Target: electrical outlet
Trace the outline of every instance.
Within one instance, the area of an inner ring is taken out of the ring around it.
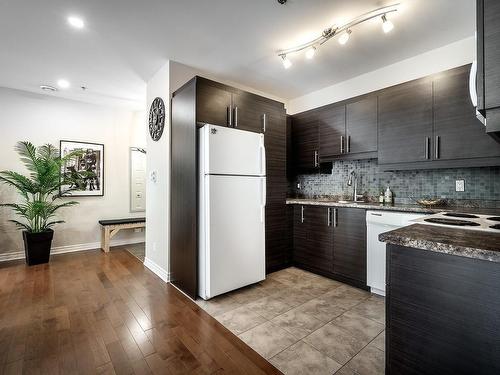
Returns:
[[[465,190],[465,180],[463,179],[459,179],[461,180],[456,180],[456,192],[464,192]]]

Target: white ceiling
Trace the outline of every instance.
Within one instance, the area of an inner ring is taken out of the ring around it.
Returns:
[[[0,0],[0,86],[39,92],[39,84],[54,84],[60,78],[66,78],[73,84],[69,90],[61,91],[56,95],[82,100],[106,103],[115,101],[137,106],[142,104],[145,96],[145,83],[169,58],[211,73],[227,81],[233,81],[288,100],[395,62],[473,35],[475,26],[475,0],[402,0],[403,10],[390,17],[395,25],[394,31],[386,35],[381,30],[380,21],[369,22],[354,29],[349,43],[342,47],[333,39],[322,47],[312,61],[306,61],[302,55],[292,56],[294,66],[285,71],[275,51],[305,41],[333,23],[347,20],[372,9],[399,1],[357,0],[290,0],[284,6],[273,0],[9,0]],[[74,30],[66,22],[67,15],[78,15],[86,20],[85,30]],[[85,93],[79,87],[83,85],[89,87]]]

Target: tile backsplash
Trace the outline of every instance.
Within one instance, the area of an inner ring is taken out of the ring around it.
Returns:
[[[491,167],[423,170],[384,172],[380,171],[376,158],[369,160],[343,161],[334,162],[331,174],[317,174],[299,175],[290,185],[289,194],[294,197],[302,197],[309,198],[327,196],[347,196],[352,195],[353,186],[347,186],[347,182],[350,172],[354,170],[358,176],[358,193],[373,199],[389,186],[393,192],[395,201],[399,203],[413,203],[415,199],[426,197],[437,197],[449,199],[450,204],[490,207],[500,207],[500,167]],[[455,192],[455,181],[460,179],[465,180],[465,192]],[[296,185],[300,183],[300,189]]]

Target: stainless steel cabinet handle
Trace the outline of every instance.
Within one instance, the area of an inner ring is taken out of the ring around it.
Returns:
[[[343,146],[344,142],[344,138],[342,135],[340,138],[340,153],[343,154],[344,152]]]
[[[234,127],[238,127],[238,108],[237,105],[234,109]]]
[[[337,216],[338,210],[335,208],[333,212],[333,226],[336,227],[337,227],[338,223],[338,218]]]
[[[329,228],[331,225],[331,208],[328,208],[327,213],[327,224]]]
[[[232,126],[232,110],[231,106],[228,106],[227,109],[228,115],[227,113],[228,121],[228,126]]]
[[[301,206],[301,223],[305,222],[304,221],[304,206]]]
[[[262,117],[263,121],[263,131],[265,134],[266,130],[267,116],[265,112]]]
[[[436,136],[435,141],[435,158],[438,159],[439,159],[440,155],[439,157],[439,153],[440,149],[439,151],[440,136]]]
[[[318,167],[319,165],[318,151],[314,151],[314,167]]]
[[[351,152],[350,151],[350,134],[347,138],[347,153]]]
[[[427,137],[425,139],[425,154],[424,158],[427,159],[431,158],[430,157],[429,152],[429,147],[430,139],[431,138]]]

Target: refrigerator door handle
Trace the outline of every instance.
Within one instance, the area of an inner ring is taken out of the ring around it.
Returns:
[[[260,160],[261,175],[266,175],[266,155],[263,135],[261,138],[261,141],[259,149],[260,155],[259,154]]]
[[[265,217],[266,195],[266,178],[261,178],[261,208],[260,219],[263,224]]]

